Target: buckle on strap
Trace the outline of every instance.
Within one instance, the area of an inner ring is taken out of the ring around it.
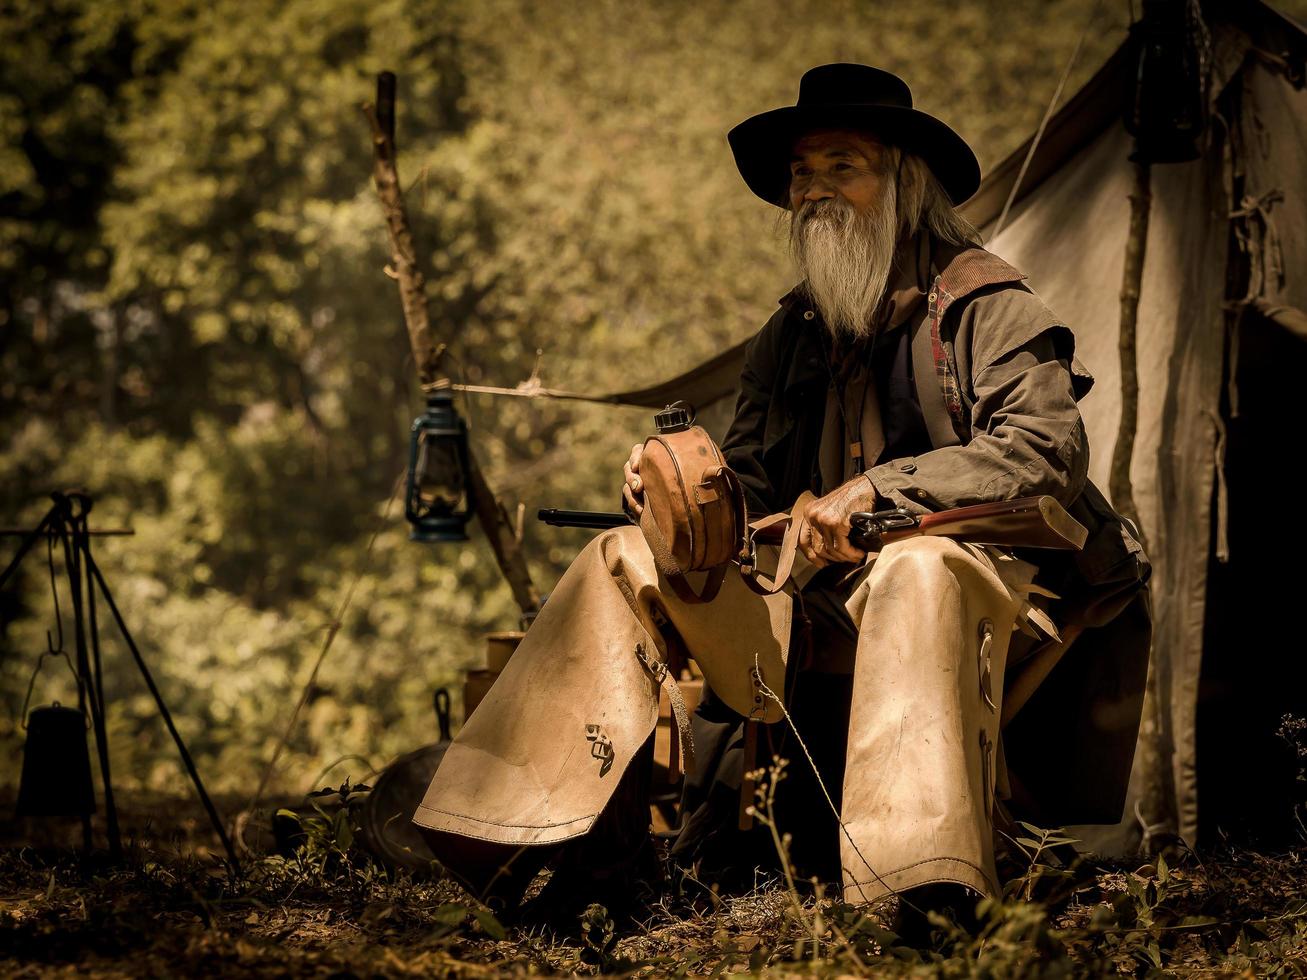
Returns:
[[[755,542],[752,535],[748,535],[744,546],[737,559],[741,574],[747,577],[751,577],[756,573],[757,563],[757,551]]]
[[[695,756],[693,734],[686,704],[678,686],[667,665],[651,656],[643,642],[639,640],[636,644],[634,652],[637,658],[666,694],[675,720],[675,733],[679,743],[679,752],[674,749],[669,772],[680,772],[693,771]]]
[[[749,671],[752,690],[752,704],[748,718],[751,721],[760,721],[765,716],[766,708],[763,698],[762,689],[763,685],[759,668],[756,663]]]
[[[635,655],[644,667],[661,686],[668,675],[668,668],[665,663],[650,656],[646,650],[643,642],[637,642],[635,649]]]

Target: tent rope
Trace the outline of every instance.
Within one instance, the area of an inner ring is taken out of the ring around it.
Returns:
[[[989,237],[991,241],[996,238],[1005,226],[1010,211],[1016,200],[1030,165],[1057,106],[1091,28],[1097,19],[1102,0],[1097,0],[1091,12],[1088,20],[1064,68],[1054,92],[1036,132],[992,232]]]
[[[544,398],[560,400],[569,400],[603,404],[620,404],[610,395],[591,395],[559,389],[549,388],[543,385],[538,377],[534,376],[512,388],[485,385],[451,384],[452,390],[472,394],[485,394],[526,398]]]

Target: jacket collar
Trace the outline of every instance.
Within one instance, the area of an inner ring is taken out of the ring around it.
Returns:
[[[947,245],[924,233],[917,238],[918,250],[915,257],[918,277],[926,270],[927,286],[933,284],[935,276],[940,276],[939,316],[954,301],[988,284],[1021,281],[1025,276],[997,256],[980,247]],[[796,337],[789,361],[783,389],[786,393],[806,385],[817,385],[820,392],[829,379],[829,368],[822,338],[826,329],[819,312],[806,294],[806,282],[800,282],[777,301],[785,313],[786,322]]]

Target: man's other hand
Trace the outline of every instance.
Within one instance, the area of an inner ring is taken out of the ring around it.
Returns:
[[[876,502],[876,493],[865,476],[859,475],[809,505],[806,515],[808,526],[801,536],[799,543],[800,550],[812,564],[821,567],[834,563],[858,563],[865,558],[866,553],[850,545],[851,515],[863,511],[874,511]]]
[[[643,483],[638,474],[643,447],[643,443],[637,443],[632,448],[629,459],[624,465],[624,471],[625,483],[622,491],[625,509],[631,514],[638,518],[643,510]]]

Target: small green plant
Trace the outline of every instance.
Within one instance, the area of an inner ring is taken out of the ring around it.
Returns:
[[[586,908],[581,917],[581,938],[584,945],[581,954],[583,960],[597,967],[602,972],[610,972],[615,960],[615,949],[618,940],[615,923],[604,905],[593,903]]]
[[[367,899],[375,879],[385,876],[385,870],[355,844],[359,810],[369,791],[369,787],[352,785],[348,779],[337,789],[325,789],[310,796],[313,812],[306,814],[287,809],[277,810],[277,818],[294,821],[303,835],[289,863],[305,880],[329,881],[337,888],[344,886],[346,894],[359,901]]]
[[[1074,854],[1073,847],[1078,841],[1061,828],[1045,829],[1023,821],[1017,821],[1017,826],[1026,832],[1020,836],[1003,835],[1019,850],[1027,867],[1021,876],[1008,882],[1004,890],[1005,897],[1018,897],[1027,902],[1032,901],[1042,885],[1052,886],[1043,890],[1051,892],[1059,886],[1075,879],[1074,863],[1077,859],[1073,857],[1067,860],[1065,856]]]
[[[1046,905],[1010,896],[1004,900],[982,899],[977,907],[978,927],[974,935],[934,912],[929,915],[942,938],[931,958],[940,975],[947,977],[1008,977],[1062,979],[1099,973],[1092,951],[1073,959],[1066,944],[1066,932],[1055,928]]]
[[[1115,894],[1110,901],[1095,908],[1085,929],[1105,956],[1109,955],[1118,962],[1133,960],[1139,968],[1151,971],[1166,969],[1166,955],[1184,933],[1204,931],[1219,924],[1215,918],[1186,911],[1183,904],[1191,889],[1175,873],[1164,857],[1159,854],[1154,865],[1145,865],[1124,875],[1124,890]]]
[[[507,932],[504,926],[490,910],[458,902],[448,902],[440,905],[430,913],[430,918],[437,926],[431,937],[434,941],[461,934],[467,926],[493,940],[500,941],[506,938]]]

